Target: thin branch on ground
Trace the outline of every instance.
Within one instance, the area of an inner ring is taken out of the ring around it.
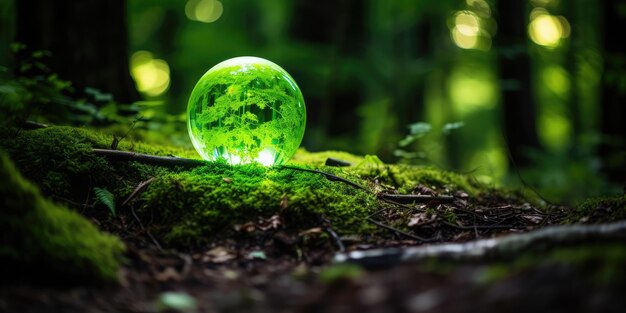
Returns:
[[[480,225],[462,226],[458,225],[445,221],[441,221],[442,224],[450,227],[462,230],[486,229],[508,229],[513,228],[513,225]]]
[[[445,203],[449,203],[453,201],[455,197],[448,195],[442,195],[438,196],[428,195],[401,194],[400,194],[377,193],[378,197],[393,201],[397,203],[409,204],[412,203],[427,203],[432,202]]]
[[[87,205],[86,207],[84,203],[79,203],[70,199],[56,195],[52,195],[52,198],[56,199],[60,201],[73,206],[77,208],[91,208],[89,209],[96,207],[93,205]]]
[[[29,130],[33,130],[45,128],[49,127],[49,125],[42,123],[37,122],[29,120],[25,120],[21,125],[23,129]]]
[[[132,121],[131,125],[125,134],[118,138],[114,135],[113,141],[111,145],[111,149],[117,149],[118,146],[134,129],[138,121],[139,121],[144,117],[140,114]]]
[[[344,178],[337,176],[333,174],[317,170],[303,168],[283,165],[279,168],[282,168],[300,171],[320,174],[324,176],[329,180],[334,181],[338,181],[349,185],[356,188],[363,190],[367,192],[371,192],[370,190],[365,187]]]
[[[148,185],[154,181],[154,177],[151,178],[145,181],[140,182],[130,195],[128,196],[122,204],[122,206],[126,206],[129,202],[138,196]]]
[[[412,234],[406,232],[383,223],[375,220],[371,218],[366,219],[372,223],[378,226],[395,232],[409,238],[419,241],[424,242],[428,242],[432,240],[425,238]]]
[[[518,234],[514,234],[497,238],[476,240],[464,243],[448,243],[405,248],[395,248],[377,249],[336,254],[334,261],[338,263],[351,262],[371,267],[389,266],[401,262],[417,262],[431,258],[436,258],[440,260],[482,260],[490,258],[499,258],[514,257],[519,254],[531,250],[535,247],[547,247],[568,244],[615,240],[623,243],[626,238],[626,220],[613,223],[594,225],[568,225],[552,226],[529,232]]]
[[[146,229],[145,228],[143,224],[135,212],[133,207],[131,205],[131,212],[133,216],[139,225],[141,229],[145,232],[152,241],[157,248],[161,251],[163,250],[162,247],[153,235]]]
[[[340,236],[333,230],[330,220],[327,219],[321,216],[318,217],[322,224],[323,228],[333,239],[339,250],[339,252],[345,252],[345,246],[341,240]]]
[[[206,165],[206,162],[202,160],[182,158],[178,157],[158,156],[132,152],[115,150],[105,149],[91,149],[95,154],[115,161],[137,161],[146,164],[171,167],[178,166],[188,168],[192,168]]]
[[[508,159],[509,159],[514,170],[517,176],[520,181],[524,186],[525,187],[529,189],[545,202],[551,205],[555,205],[554,204],[553,202],[548,200],[533,187],[529,184],[526,181],[521,174],[521,173],[512,155],[512,153],[508,142],[509,142],[507,137],[505,133],[501,132],[502,137],[503,137]]]

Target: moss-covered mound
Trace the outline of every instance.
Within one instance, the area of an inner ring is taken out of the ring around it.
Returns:
[[[319,217],[328,218],[337,232],[345,234],[365,233],[374,230],[366,218],[379,209],[375,194],[380,191],[396,190],[408,194],[420,185],[446,193],[452,193],[460,190],[472,195],[478,195],[484,188],[466,176],[430,168],[401,165],[386,165],[374,156],[359,157],[341,152],[311,153],[300,149],[290,165],[328,172],[347,179],[366,187],[370,193],[340,182],[328,180],[320,174],[279,167],[266,167],[256,164],[236,166],[215,162],[193,169],[157,167],[136,162],[108,160],[95,154],[91,148],[110,148],[113,137],[88,130],[65,127],[51,127],[43,129],[27,131],[3,130],[0,136],[0,146],[7,150],[19,169],[29,179],[38,184],[46,195],[61,197],[79,203],[86,203],[93,187],[105,188],[114,194],[120,211],[129,209],[121,206],[122,200],[129,196],[139,183],[154,178],[152,182],[138,198],[136,211],[155,233],[170,243],[185,244],[201,241],[232,225],[278,214],[285,218],[286,227],[320,226]],[[164,156],[197,157],[194,150],[137,143],[122,142],[117,149]],[[339,158],[352,163],[349,167],[342,168],[323,166],[324,161],[329,157]]]
[[[21,176],[5,153],[0,153],[0,197],[3,203],[0,209],[0,260],[7,275],[18,279],[27,276],[31,278],[59,278],[61,282],[76,280],[88,282],[93,279],[100,281],[110,281],[116,279],[124,246],[116,237],[101,233],[94,225],[78,214],[44,199],[37,188]]]
[[[609,197],[588,199],[580,203],[571,213],[568,217],[568,222],[572,223],[583,222],[602,223],[626,219],[626,194],[618,195]]]

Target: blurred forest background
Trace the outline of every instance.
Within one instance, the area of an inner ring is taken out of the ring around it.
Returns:
[[[200,76],[215,64],[232,57],[250,55],[266,58],[282,66],[295,78],[305,96],[308,118],[303,147],[312,151],[332,149],[377,156],[383,161],[430,165],[470,174],[483,182],[508,185],[528,184],[552,201],[570,201],[589,196],[622,192],[626,175],[625,119],[626,87],[626,52],[623,45],[626,16],[626,1],[611,0],[353,0],[133,0],[33,1],[1,0],[0,5],[0,63],[1,67],[0,100],[7,118],[100,128],[104,131],[127,133],[132,126],[130,137],[151,142],[167,142],[192,147],[186,133],[186,108],[189,94]]]

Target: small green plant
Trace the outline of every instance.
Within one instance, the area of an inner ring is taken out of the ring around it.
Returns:
[[[398,142],[398,148],[394,151],[394,155],[400,158],[403,162],[407,163],[416,159],[427,159],[427,154],[423,151],[409,151],[408,147],[418,142],[418,140],[432,133],[432,125],[424,122],[416,122],[407,126],[409,130],[409,134],[404,138]],[[444,124],[440,131],[444,135],[449,135],[451,132],[464,126],[464,122],[455,122]]]
[[[115,198],[113,194],[109,191],[108,190],[103,188],[95,187],[94,189],[94,193],[96,201],[96,203],[100,203],[107,207],[109,209],[111,217],[116,217],[116,211]]]

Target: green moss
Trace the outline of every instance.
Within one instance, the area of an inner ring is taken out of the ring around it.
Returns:
[[[4,201],[0,211],[0,260],[4,266],[8,263],[20,270],[14,275],[35,276],[39,278],[52,277],[73,280],[87,281],[91,279],[106,280],[115,280],[120,263],[120,257],[124,248],[122,243],[115,237],[99,232],[96,227],[78,214],[44,199],[37,188],[23,178],[3,152],[0,156],[0,176],[4,178],[0,184],[0,197]]]
[[[396,188],[402,193],[410,193],[417,185],[422,185],[442,191],[446,189],[453,191],[460,190],[464,191],[471,195],[476,195],[488,187],[478,183],[467,176],[430,167],[406,165],[402,164],[385,164],[375,156],[366,155],[365,157],[356,156],[345,152],[335,151],[328,151],[313,153],[300,148],[292,160],[292,163],[309,165],[322,166],[327,158],[331,157],[343,160],[352,163],[351,167],[342,168],[345,173],[349,173],[364,178],[375,178],[385,184]],[[325,167],[324,170],[328,169],[330,167]]]
[[[4,130],[0,131],[0,146],[7,151],[17,166],[26,178],[38,184],[44,194],[67,198],[81,202],[90,191],[89,189],[97,186],[105,187],[117,194],[128,194],[139,182],[164,172],[162,168],[150,166],[135,162],[120,162],[112,164],[103,158],[97,156],[92,152],[92,148],[109,148],[113,138],[90,130],[67,127],[49,127],[49,128],[27,131]],[[134,147],[135,151],[160,155],[171,155],[181,151],[175,148],[166,148],[138,143]],[[120,148],[129,148],[133,143],[123,143]]]
[[[342,160],[351,163],[355,165],[359,164],[364,161],[364,157],[357,156],[346,152],[336,151],[310,152],[301,147],[290,161],[291,164],[309,165],[318,166],[323,166],[328,158],[333,158]]]
[[[167,242],[179,244],[197,243],[228,228],[235,223],[253,221],[259,217],[280,214],[285,217],[288,227],[319,226],[318,216],[327,217],[339,233],[350,234],[380,231],[367,222],[367,217],[378,208],[374,194],[361,191],[340,182],[331,181],[319,174],[274,167],[269,168],[256,164],[231,166],[223,162],[215,162],[190,171],[145,165],[137,162],[111,162],[92,153],[92,148],[108,148],[114,138],[90,130],[64,127],[52,127],[31,131],[12,132],[6,131],[0,132],[0,146],[4,147],[26,177],[39,185],[44,194],[65,198],[84,204],[87,196],[94,186],[112,191],[118,201],[125,199],[139,183],[152,177],[156,178],[141,196],[142,204],[137,210],[149,223],[152,230]],[[387,165],[374,156],[359,157],[343,152],[326,152],[312,153],[301,149],[291,161],[292,165],[328,172],[355,182],[376,192],[386,185],[407,193],[411,192],[420,184],[443,193],[450,193],[461,189],[474,197],[484,190],[492,190],[474,183],[469,177],[432,168],[403,165]],[[126,142],[122,142],[118,148],[156,155],[190,156],[196,152],[190,149]],[[328,156],[352,162],[352,166],[342,168],[323,166]],[[445,218],[453,223],[456,217],[451,211]],[[120,214],[124,214],[124,208],[120,207]],[[373,184],[374,179],[382,184]]]
[[[596,223],[609,222],[626,219],[626,194],[620,195],[600,198],[588,199],[582,202],[570,211],[570,215],[566,218],[566,222],[572,223],[583,222],[592,222]]]
[[[256,164],[230,166],[223,162],[216,162],[189,172],[171,173],[157,178],[143,195],[145,213],[154,217],[157,222],[165,227],[170,242],[187,243],[199,240],[198,234],[209,235],[215,234],[233,223],[251,221],[260,216],[266,217],[280,213],[285,217],[287,226],[293,225],[300,227],[319,225],[318,217],[323,216],[331,220],[334,228],[341,233],[363,232],[372,228],[364,219],[375,210],[376,204],[374,195],[355,189],[344,184],[329,181],[322,175],[289,169],[269,168]]]

